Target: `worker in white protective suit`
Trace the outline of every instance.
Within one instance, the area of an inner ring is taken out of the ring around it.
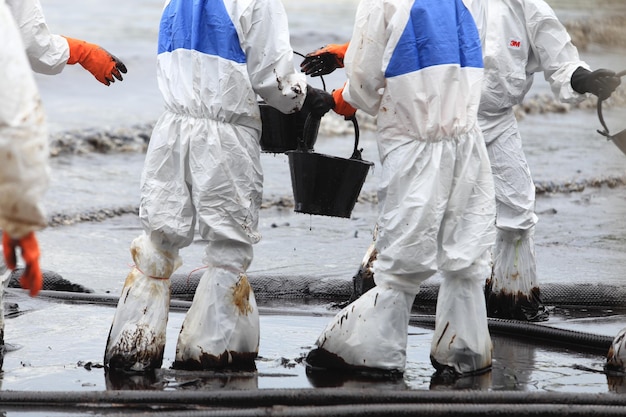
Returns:
[[[94,76],[97,80],[106,85],[113,83],[115,79],[122,80],[122,74],[127,72],[125,65],[117,58],[97,45],[80,40],[51,33],[47,25],[43,11],[39,0],[4,0],[17,25],[32,70],[38,73],[49,75],[54,75],[62,72],[66,65],[79,63]],[[0,272],[7,270],[0,256]]]
[[[612,70],[601,69],[591,72],[587,63],[581,61],[568,33],[547,3],[542,0],[467,0],[481,34],[485,72],[485,79],[478,116],[479,125],[483,131],[494,177],[497,207],[497,237],[492,256],[492,275],[486,279],[485,293],[489,316],[530,321],[548,320],[548,313],[541,300],[536,268],[534,245],[534,231],[538,218],[535,212],[535,188],[522,146],[522,142],[512,106],[521,103],[532,85],[534,73],[543,72],[555,95],[561,102],[572,103],[582,101],[591,93],[605,100],[621,82]],[[348,44],[338,45],[332,44],[311,53],[302,63],[303,71],[310,75],[324,75],[343,65],[343,55]],[[372,258],[376,257],[376,251],[372,251]]]
[[[2,236],[4,260],[10,269],[16,269],[17,257],[16,251],[19,247],[25,266],[20,282],[23,288],[28,289],[31,296],[35,296],[42,287],[42,276],[39,264],[40,251],[35,232],[45,227],[47,222],[41,201],[49,183],[48,149],[46,120],[38,90],[28,63],[16,24],[4,0],[0,0],[0,42],[3,46],[0,52],[0,227],[3,231]],[[0,301],[0,369],[3,363],[4,351],[4,317]],[[4,271],[3,282],[8,278]],[[1,285],[0,292],[5,288]]]
[[[580,60],[578,52],[565,28],[545,1],[539,0],[477,1],[483,5],[476,19],[484,36],[483,45],[485,68],[485,79],[479,112],[479,123],[484,134],[494,176],[497,206],[497,236],[493,254],[493,271],[485,286],[488,314],[493,317],[538,321],[548,320],[548,313],[541,300],[535,260],[534,233],[538,218],[535,212],[535,188],[524,152],[513,106],[522,102],[533,81],[533,74],[542,71],[556,98],[562,102],[571,103],[582,101],[590,93],[606,100],[621,82],[613,71],[602,69],[591,72],[588,64]]]
[[[47,25],[43,11],[39,0],[5,0],[20,30],[21,36],[33,71],[43,74],[52,75],[60,73],[65,68],[66,64],[72,65],[78,63],[95,77],[99,81],[107,86],[114,82],[123,79],[122,74],[127,72],[125,65],[116,57],[112,55],[98,45],[81,40],[51,33]]]
[[[374,264],[376,286],[340,311],[324,330],[305,360],[309,368],[362,370],[397,375],[405,371],[408,326],[412,304],[422,282],[440,270],[443,277],[437,304],[435,330],[430,353],[432,365],[440,372],[452,370],[456,375],[478,373],[491,369],[492,345],[488,329],[483,284],[489,269],[489,252],[495,238],[495,205],[493,180],[483,137],[476,121],[483,75],[480,39],[472,16],[462,1],[446,0],[434,2],[422,0],[362,0],[357,9],[352,40],[345,55],[346,85],[333,93],[336,112],[349,118],[358,109],[377,116],[377,139],[382,168],[379,196],[378,236],[376,242],[378,256]]]
[[[170,297],[170,276],[182,264],[178,251],[192,243],[196,223],[206,246],[204,261],[206,267],[178,338],[174,367],[186,369],[253,368],[259,342],[259,317],[254,295],[245,273],[253,260],[253,245],[259,241],[258,223],[263,181],[260,153],[261,122],[257,94],[267,103],[285,113],[303,110],[320,117],[335,105],[330,94],[307,86],[305,75],[295,70],[289,38],[287,15],[280,0],[172,0],[165,3],[159,30],[157,68],[158,82],[167,107],[153,129],[141,181],[140,219],[145,232],[131,243],[131,254],[136,264],[127,277],[114,317],[105,352],[105,365],[109,370],[147,371],[161,366]]]

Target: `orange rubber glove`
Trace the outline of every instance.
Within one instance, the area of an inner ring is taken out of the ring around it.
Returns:
[[[315,77],[316,76],[326,75],[332,72],[337,68],[344,68],[344,57],[350,42],[343,44],[330,44],[323,47],[306,55],[305,58],[300,65],[301,71],[308,75]]]
[[[22,256],[26,264],[24,272],[20,280],[20,284],[22,288],[30,290],[30,295],[35,297],[42,288],[43,284],[43,276],[39,264],[40,250],[34,232],[30,232],[21,239],[12,239],[7,233],[3,233],[2,241],[3,247],[3,251],[6,264],[9,269],[15,270],[17,262],[16,247],[20,247]]]
[[[99,46],[81,40],[65,37],[68,43],[70,51],[70,56],[67,63],[71,65],[79,63],[99,81],[107,86],[114,82],[116,78],[121,81],[123,80],[121,73],[127,73],[125,65],[117,58]]]
[[[334,112],[345,117],[346,121],[347,120],[354,116],[357,110],[352,106],[348,103],[344,101],[342,94],[345,86],[345,84],[339,89],[333,90],[332,95],[335,102],[335,106],[333,109]]]

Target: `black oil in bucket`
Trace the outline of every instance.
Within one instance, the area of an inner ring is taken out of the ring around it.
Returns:
[[[290,168],[295,207],[295,212],[336,217],[349,218],[362,188],[372,162],[362,160],[361,153],[358,149],[359,132],[356,117],[351,119],[355,129],[355,144],[353,154],[349,159],[317,153],[303,146],[296,150],[287,152]],[[317,136],[320,120],[310,115],[307,119],[304,130],[305,141],[311,135]]]

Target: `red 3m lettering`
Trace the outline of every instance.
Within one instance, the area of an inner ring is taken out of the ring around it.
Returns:
[[[521,46],[521,41],[515,40],[511,40],[509,44],[509,47],[514,48],[520,48]]]

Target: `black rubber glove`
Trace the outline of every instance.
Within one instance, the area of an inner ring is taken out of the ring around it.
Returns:
[[[302,72],[312,77],[326,75],[334,71],[335,69],[344,67],[344,56],[350,42],[343,44],[330,44],[316,50],[306,55],[306,56],[300,65]]]
[[[307,94],[302,107],[302,111],[311,113],[316,117],[320,118],[334,107],[335,103],[331,94],[323,90],[314,88],[307,84]]]
[[[620,77],[616,76],[616,73],[607,69],[599,69],[592,72],[582,67],[578,67],[573,73],[571,79],[571,87],[577,92],[582,94],[589,93],[596,95],[600,100],[604,100],[610,97],[613,92],[620,85],[621,81]]]
[[[319,55],[315,56],[311,56],[305,57],[301,64],[301,71],[308,75],[313,77],[325,75],[332,73],[336,69],[340,67],[337,64],[337,60],[335,56],[329,53]]]

